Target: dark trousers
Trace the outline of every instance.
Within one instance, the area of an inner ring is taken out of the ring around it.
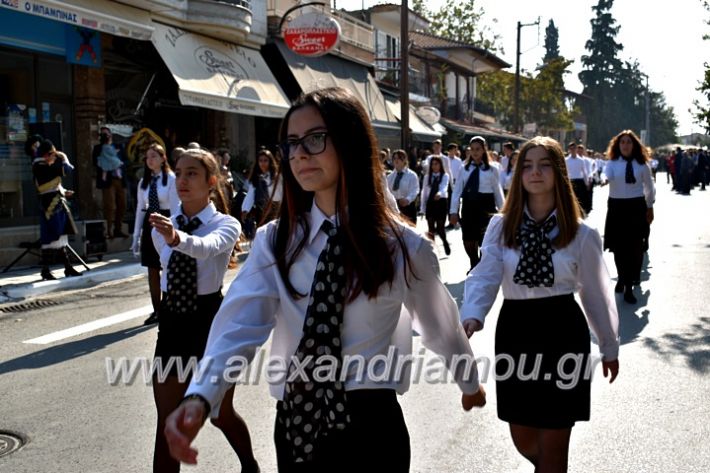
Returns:
[[[635,240],[631,241],[625,241],[618,246],[614,251],[614,260],[618,275],[618,280],[626,286],[631,286],[640,282],[640,275],[643,263],[644,245],[644,240]]]
[[[390,389],[361,389],[347,392],[348,408],[351,420],[346,429],[332,432],[323,437],[316,449],[314,461],[305,463],[293,463],[291,446],[286,437],[286,430],[277,417],[274,435],[279,473],[333,473],[351,473],[375,472],[404,473],[409,471],[411,453],[408,432],[395,391]],[[281,400],[276,408],[281,412]]]
[[[416,206],[414,202],[413,202],[408,205],[403,207],[398,204],[398,208],[401,214],[411,221],[412,223],[416,225],[417,219],[417,210]]]

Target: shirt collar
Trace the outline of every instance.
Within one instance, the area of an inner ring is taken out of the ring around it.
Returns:
[[[316,203],[314,197],[312,205],[311,210],[308,216],[310,228],[310,231],[308,240],[308,244],[311,244],[318,234],[320,230],[321,226],[325,220],[329,220],[333,225],[337,227],[336,219],[335,216],[330,217],[326,216],[324,212],[319,209]]]
[[[541,224],[538,225],[543,225],[551,218],[557,214],[556,207]],[[527,204],[525,204],[524,208],[524,212],[531,220],[535,221],[535,220],[530,213]]]
[[[217,210],[215,206],[211,201],[207,206],[196,215],[191,218],[189,218],[184,214],[182,210],[182,206],[181,205],[179,214],[184,216],[187,220],[191,220],[195,218],[199,218],[203,225],[210,221],[216,214]]]

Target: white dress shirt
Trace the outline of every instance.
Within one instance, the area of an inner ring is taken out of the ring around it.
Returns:
[[[394,190],[394,184],[399,171],[395,170],[387,176],[388,187],[397,202],[401,199],[407,199],[408,205],[415,201],[416,198],[419,193],[419,179],[416,173],[406,167],[401,171],[403,174],[400,180],[398,189]]]
[[[162,268],[167,269],[172,251],[178,251],[197,259],[197,295],[205,295],[217,292],[222,286],[223,279],[232,250],[238,239],[241,231],[241,226],[235,218],[218,212],[214,204],[210,202],[205,208],[196,215],[202,223],[191,235],[179,230],[176,222],[177,216],[183,214],[181,209],[175,214],[171,215],[171,219],[181,242],[175,247],[168,246],[163,236],[153,229],[152,237],[156,250],[159,254]],[[167,291],[167,285],[168,271],[164,269],[161,273],[161,291]]]
[[[490,165],[488,169],[484,170],[482,164],[479,173],[479,188],[478,192],[486,194],[491,193],[494,195],[495,203],[498,209],[502,208],[504,198],[500,183],[499,170],[494,166]],[[456,183],[453,189],[450,205],[450,214],[458,214],[460,201],[464,188],[475,168],[472,162],[468,170],[465,165],[462,167],[456,180]]]
[[[594,159],[587,157],[583,157],[584,161],[585,161],[588,179],[587,181],[588,183],[592,183],[594,181],[594,177],[596,173],[596,162]]]
[[[157,183],[157,191],[160,209],[169,209],[171,214],[177,213],[180,208],[180,201],[177,192],[175,183],[176,179],[174,173],[169,172],[166,187],[162,183],[162,174],[159,175]],[[144,189],[141,188],[143,182],[143,178],[138,182],[137,197],[137,202],[134,226],[133,241],[137,242],[140,236],[146,211],[148,207],[149,197],[150,185]]]
[[[272,374],[270,392],[275,399],[282,399],[284,390],[284,375],[301,339],[313,279],[318,259],[327,242],[327,236],[319,229],[325,219],[332,221],[314,203],[308,216],[310,231],[306,243],[290,270],[289,278],[294,288],[306,297],[294,299],[285,286],[279,273],[271,244],[278,222],[273,221],[258,229],[248,258],[232,284],[213,322],[201,367],[206,369],[205,375],[192,380],[186,393],[203,395],[211,403],[213,417],[218,414],[222,397],[230,385],[223,374],[231,356],[244,356],[251,362],[257,349],[273,334],[269,366],[279,365],[281,376]],[[471,348],[459,322],[457,305],[440,279],[438,261],[432,242],[405,224],[399,227],[410,256],[411,268],[417,277],[408,277],[408,285],[401,253],[396,251],[393,284],[383,284],[377,297],[371,299],[364,293],[345,305],[341,335],[343,357],[362,356],[367,366],[359,380],[349,376],[345,383],[345,389],[390,388],[402,393],[409,387],[410,362],[397,379],[374,380],[368,364],[377,354],[379,359],[394,346],[400,356],[411,354],[413,324],[427,348],[449,360],[455,355],[472,356]],[[478,373],[474,368],[465,380],[461,374],[454,376],[463,393],[473,393],[478,390]],[[292,245],[302,240],[300,225]],[[395,248],[396,240],[392,237],[391,243]]]
[[[589,181],[589,177],[588,166],[585,159],[581,158],[576,155],[574,156],[568,155],[565,159],[568,175],[570,180],[577,179],[583,179],[587,184]]]
[[[265,179],[268,185],[268,193],[269,199],[273,195],[273,202],[281,202],[282,198],[282,180],[279,179],[274,192],[274,180],[272,180],[270,175],[265,173]],[[242,204],[242,212],[249,212],[254,205],[255,201],[256,190],[252,183],[248,181],[247,188],[247,193]]]
[[[455,181],[463,165],[463,161],[459,157],[455,156],[457,157],[449,158],[450,164],[451,174],[450,174],[452,186],[455,184]]]
[[[511,169],[510,173],[507,172],[507,168],[502,169],[500,175],[501,187],[505,190],[509,190],[512,182],[515,170],[515,168]]]
[[[600,351],[605,359],[617,359],[619,346],[618,331],[618,313],[608,271],[602,256],[602,242],[598,231],[582,220],[577,234],[573,241],[564,248],[556,248],[552,256],[554,268],[554,285],[550,287],[536,287],[532,288],[514,283],[513,279],[520,257],[520,249],[507,248],[502,241],[503,215],[493,216],[486,231],[481,250],[482,259],[465,280],[464,299],[461,309],[461,320],[473,318],[483,323],[497,296],[498,290],[502,285],[503,298],[515,300],[533,299],[570,294],[578,291],[587,319],[599,342]],[[560,230],[556,227],[548,236],[553,239]]]
[[[423,179],[422,189],[421,193],[420,204],[420,209],[422,213],[426,213],[426,205],[428,201],[431,190],[429,182],[429,174],[426,174]],[[444,199],[448,198],[448,192],[449,176],[444,172],[439,185],[438,194],[440,197],[440,199]],[[435,173],[432,178],[439,175],[439,173]]]
[[[618,158],[607,161],[605,165],[602,177],[602,182],[608,182],[610,187],[609,192],[609,197],[617,199],[625,199],[641,197],[645,197],[647,208],[652,208],[654,204],[656,191],[652,176],[652,172],[648,163],[640,164],[635,160],[632,161],[632,165],[636,183],[630,184],[625,182],[626,164],[626,160],[622,158]]]

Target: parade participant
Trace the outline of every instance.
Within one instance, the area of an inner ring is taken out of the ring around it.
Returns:
[[[261,148],[257,154],[257,158],[254,163],[248,179],[247,194],[242,204],[242,221],[246,221],[247,217],[251,218],[257,226],[272,220],[277,214],[279,205],[282,199],[282,186],[281,179],[277,180],[278,174],[278,165],[272,153],[265,148]]]
[[[570,142],[568,146],[569,153],[565,158],[565,162],[571,184],[575,195],[580,204],[580,207],[586,211],[585,203],[587,202],[589,175],[588,166],[583,157],[577,154],[578,148],[576,142]]]
[[[450,203],[449,220],[454,225],[460,220],[464,247],[470,260],[470,268],[474,268],[480,260],[479,249],[483,240],[486,228],[491,217],[497,210],[503,206],[503,195],[500,183],[498,169],[490,165],[486,141],[483,137],[477,136],[470,139],[469,155],[459,175],[452,194],[452,199]],[[459,204],[462,200],[460,218],[459,215]]]
[[[435,156],[439,156],[444,164],[444,171],[449,175],[450,179],[453,179],[450,163],[449,156],[442,152],[442,142],[440,139],[436,139],[432,145],[432,150],[431,154],[428,154],[422,164],[423,172],[428,172],[429,163],[432,157]]]
[[[451,250],[447,239],[445,225],[448,209],[448,203],[447,190],[449,181],[449,177],[443,170],[443,163],[439,157],[432,157],[429,168],[429,172],[424,176],[420,202],[421,212],[424,214],[428,224],[428,236],[433,240],[437,234],[441,239],[443,243],[446,256],[451,254]]]
[[[81,275],[70,263],[68,252],[68,235],[78,234],[70,209],[65,198],[73,196],[73,191],[65,190],[62,186],[62,177],[75,169],[65,154],[56,150],[51,140],[43,140],[36,149],[37,157],[33,160],[32,169],[34,180],[39,196],[40,219],[41,265],[41,276],[43,280],[52,280],[56,279],[51,272],[49,267],[53,258],[53,254],[57,254],[65,268],[64,273],[68,278]]]
[[[517,450],[535,466],[535,471],[561,473],[567,471],[569,440],[575,422],[590,419],[591,373],[587,373],[590,354],[590,327],[599,342],[604,376],[610,373],[610,382],[614,381],[618,373],[618,315],[602,253],[600,234],[581,220],[581,213],[567,176],[562,150],[556,141],[548,137],[537,137],[522,145],[511,188],[501,215],[494,216],[486,233],[481,262],[466,278],[461,314],[462,322],[468,336],[481,329],[502,285],[504,299],[495,332],[495,349],[496,361],[497,416],[509,424],[511,436]],[[572,295],[578,288],[584,314]]]
[[[164,296],[160,305],[158,337],[155,352],[155,361],[164,367],[173,362],[168,378],[160,381],[153,375],[153,391],[158,416],[155,442],[153,471],[163,473],[180,471],[180,463],[171,457],[164,433],[165,419],[180,403],[187,387],[186,380],[179,378],[178,362],[184,367],[202,357],[212,321],[222,302],[221,287],[230,254],[239,236],[240,226],[236,219],[228,215],[228,206],[219,182],[221,175],[219,163],[212,154],[204,150],[191,148],[183,153],[175,166],[176,185],[181,204],[180,210],[170,217],[157,213],[150,214],[149,221],[153,228],[152,239],[164,270],[161,276],[161,286]],[[215,403],[216,413],[212,421],[224,434],[238,456],[244,472],[257,472],[258,467],[253,455],[249,433],[245,423],[232,407],[234,385],[225,387],[226,392],[221,403]]]
[[[639,284],[646,238],[649,232],[649,227],[654,218],[655,186],[652,178],[647,151],[633,131],[625,129],[611,140],[607,149],[608,159],[602,177],[602,184],[610,184],[607,215],[604,232],[604,249],[608,249],[613,253],[618,276],[615,292],[619,293],[623,292],[625,301],[632,304],[638,303],[633,291],[633,286]]]
[[[146,152],[143,174],[143,178],[139,181],[137,189],[137,202],[135,216],[132,248],[133,254],[140,257],[142,266],[148,268],[148,275],[149,289],[153,311],[149,317],[144,321],[145,325],[157,323],[161,297],[160,278],[161,266],[159,256],[153,244],[149,219],[150,215],[156,212],[168,217],[179,210],[180,203],[175,184],[175,177],[168,163],[165,150],[160,144],[151,144]]]
[[[595,177],[597,172],[596,167],[596,161],[588,155],[586,148],[583,144],[577,144],[577,156],[584,161],[586,168],[587,181],[586,184],[586,191],[582,207],[587,215],[593,210],[593,190],[595,183]]]
[[[206,416],[215,409],[229,384],[224,375],[228,360],[235,355],[251,359],[274,330],[270,359],[284,361],[283,376],[271,380],[271,393],[277,400],[275,439],[279,471],[330,472],[371,471],[408,472],[411,455],[408,432],[396,394],[406,391],[410,364],[401,377],[385,375],[374,380],[371,368],[360,370],[343,360],[360,360],[363,367],[392,350],[405,357],[411,349],[412,320],[416,321],[423,344],[443,357],[449,364],[455,355],[472,361],[472,352],[458,319],[457,305],[440,279],[438,265],[432,242],[387,209],[382,192],[382,167],[372,124],[362,104],[345,88],[327,88],[299,96],[285,116],[280,135],[284,143],[284,199],[279,219],[259,229],[248,259],[232,284],[212,327],[206,352],[208,373],[200,380],[194,378],[184,402],[169,418],[166,433],[174,457],[194,465],[197,453],[190,445]],[[454,370],[454,378],[463,392],[462,403],[466,410],[486,402],[474,363],[469,371]],[[327,359],[333,369],[323,377],[317,376],[315,367]],[[307,356],[311,361],[306,367],[300,364]],[[410,316],[400,317],[404,307]]]
[[[507,197],[511,186],[515,168],[517,158],[519,154],[519,150],[515,150],[506,160],[507,164],[505,168],[503,168],[500,180],[501,180],[501,185],[503,189],[504,195]]]
[[[399,149],[392,152],[392,159],[395,170],[387,176],[387,182],[388,188],[396,200],[399,212],[409,220],[412,224],[416,225],[417,217],[417,210],[415,201],[420,191],[419,184],[419,178],[413,171],[408,168],[408,159],[404,150]]]

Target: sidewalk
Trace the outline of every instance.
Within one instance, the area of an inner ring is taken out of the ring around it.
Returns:
[[[146,274],[146,269],[141,266],[139,260],[133,256],[131,251],[106,254],[102,261],[96,261],[86,262],[90,269],[88,272],[84,267],[74,261],[75,269],[82,272],[81,276],[68,278],[64,276],[63,269],[60,265],[53,265],[51,269],[57,280],[43,281],[40,276],[40,270],[38,266],[14,268],[6,273],[0,273],[0,303],[20,301],[52,292],[92,287],[102,282],[124,279],[134,276]]]

